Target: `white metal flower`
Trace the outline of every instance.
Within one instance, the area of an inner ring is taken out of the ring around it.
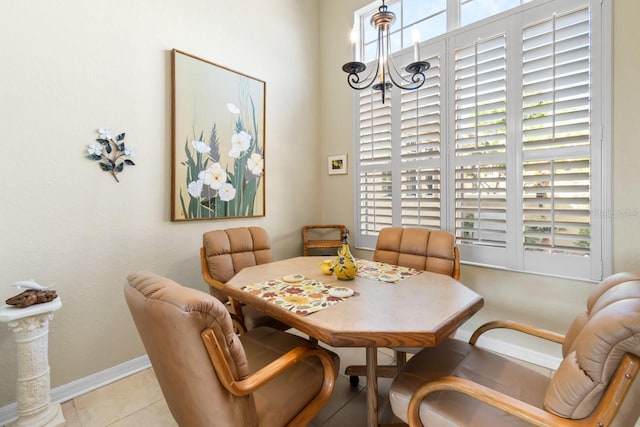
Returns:
[[[221,200],[224,201],[229,201],[235,198],[236,193],[236,189],[229,183],[225,183],[221,188],[219,191],[219,195]]]
[[[257,153],[253,153],[247,161],[247,167],[253,175],[260,176],[262,175],[264,166],[264,161],[261,155]]]
[[[92,144],[89,145],[89,147],[88,151],[90,155],[101,156],[102,154],[102,145],[92,143]]]
[[[233,114],[237,114],[236,115],[240,113],[240,111],[236,106],[235,104],[231,103],[227,103],[227,107],[229,111]]]
[[[198,177],[199,179],[203,180],[205,184],[210,186],[213,190],[219,190],[225,183],[227,179],[227,174],[225,170],[221,168],[220,163],[213,163],[207,170],[199,172]]]
[[[134,158],[136,154],[135,149],[131,146],[125,145],[124,154],[132,158]]]
[[[251,135],[245,131],[241,131],[234,134],[231,139],[231,149],[228,156],[235,158],[239,157],[241,153],[249,149],[251,141]]]
[[[112,133],[110,129],[103,128],[99,128],[98,130],[99,136],[102,140],[103,139],[109,140],[112,139]]]
[[[197,198],[201,195],[204,183],[203,180],[199,179],[198,180],[190,182],[188,185],[187,189],[190,195]]]
[[[207,154],[211,151],[211,148],[206,144],[202,141],[193,140],[192,143],[193,147],[195,148],[198,153]]]

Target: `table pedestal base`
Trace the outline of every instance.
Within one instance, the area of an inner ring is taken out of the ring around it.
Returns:
[[[366,379],[367,393],[367,427],[378,427],[378,393],[377,370],[377,347],[366,347],[366,359],[367,375]]]

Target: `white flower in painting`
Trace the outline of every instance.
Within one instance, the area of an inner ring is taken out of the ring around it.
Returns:
[[[240,157],[241,153],[239,149],[238,149],[234,146],[231,147],[233,148],[229,151],[228,156],[232,158],[236,158]]]
[[[189,183],[187,189],[189,193],[192,197],[198,198],[201,195],[204,183],[203,180],[199,179],[200,180],[193,181]]]
[[[254,175],[258,176],[262,175],[263,170],[264,166],[264,161],[261,155],[257,153],[253,153],[247,161],[247,167],[251,172]]]
[[[229,111],[233,114],[237,114],[236,115],[240,113],[240,111],[235,104],[231,103],[227,103],[227,107]]]
[[[221,200],[224,201],[229,201],[235,198],[236,193],[236,189],[230,184],[229,183],[225,183],[221,188],[219,191],[219,195]]]
[[[211,151],[211,148],[208,146],[202,141],[192,140],[192,144],[198,153],[207,154]]]
[[[130,157],[135,157],[135,151],[133,147],[126,145],[125,144],[124,154]]]
[[[101,156],[102,154],[102,145],[96,144],[90,144],[89,147],[88,151],[90,155]]]
[[[220,163],[214,163],[213,165],[198,174],[198,178],[215,190],[219,190],[225,183],[227,179],[227,174],[225,170],[221,168]]]
[[[251,139],[251,135],[245,131],[243,131],[234,134],[231,139],[231,149],[229,153],[229,157],[238,158],[242,152],[246,151],[250,147]]]
[[[105,139],[107,140],[112,139],[112,133],[110,129],[100,128],[99,127],[98,132],[100,136],[100,139]]]

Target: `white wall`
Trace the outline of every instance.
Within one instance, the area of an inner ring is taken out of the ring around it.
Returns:
[[[640,2],[616,1],[614,7],[613,117],[614,142],[613,147],[613,204],[612,215],[613,229],[612,244],[614,256],[613,271],[640,270],[640,247],[637,236],[640,232],[640,200],[636,187],[640,179],[640,168],[636,167],[640,152],[637,134],[637,105],[640,92],[640,81],[637,77],[637,71],[640,66],[640,34],[636,29],[640,16]],[[348,227],[354,228],[353,129],[352,109],[353,92],[348,86],[340,66],[351,59],[349,32],[353,22],[353,12],[368,4],[371,0],[323,0],[320,5],[321,29],[320,40],[322,72],[321,77],[321,149],[323,155],[349,152],[349,176],[324,176],[323,217],[324,221],[346,221]],[[461,281],[485,297],[485,307],[462,327],[467,334],[484,321],[495,319],[510,319],[524,321],[549,329],[564,333],[574,316],[584,309],[587,295],[594,286],[590,283],[462,265]],[[542,345],[538,341],[520,336],[510,336],[508,340],[555,358],[559,356],[559,347]],[[354,251],[358,256],[371,257],[369,251]],[[493,338],[505,338],[505,333],[491,332]]]
[[[85,0],[12,2],[0,1],[0,183],[0,297],[2,301],[18,292],[6,285],[31,277],[44,284],[54,282],[64,305],[50,324],[50,362],[53,388],[135,358],[144,352],[121,294],[127,272],[146,268],[205,291],[200,272],[199,251],[202,233],[210,229],[254,225],[268,229],[277,259],[301,254],[301,226],[319,221],[320,201],[316,198],[317,176],[323,163],[319,161],[318,48],[318,3],[314,0],[226,0],[107,1]],[[171,113],[170,51],[173,47],[266,81],[266,218],[174,223],[170,222]],[[136,166],[126,168],[117,183],[86,156],[87,145],[95,140],[99,126],[128,134],[125,140],[137,149]],[[15,343],[6,325],[0,325],[0,408],[15,401]]]

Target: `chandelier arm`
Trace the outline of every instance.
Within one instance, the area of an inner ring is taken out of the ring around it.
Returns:
[[[391,65],[387,67],[390,68],[389,73],[391,77],[392,82],[397,86],[401,88],[403,88],[401,84],[400,86],[393,78],[393,73],[390,71],[392,66],[393,70],[400,79],[408,83],[415,83],[414,79],[413,78],[411,79],[407,78],[402,75],[401,71],[399,71],[391,54],[391,52],[388,52],[388,59]]]
[[[377,67],[373,67],[376,69],[371,69],[368,74],[365,78],[361,79],[361,73],[352,72],[348,73],[347,77],[347,81],[350,87],[356,90],[363,90],[368,88],[372,86],[376,79],[377,73]],[[362,83],[362,86],[357,84]],[[375,70],[375,76],[373,74]]]
[[[409,84],[403,85],[400,81],[400,83],[395,80],[392,73],[389,73],[389,77],[392,83],[399,88],[405,90],[414,90],[419,88],[426,82],[426,77],[423,72],[417,72],[412,74],[411,80],[403,78],[405,77],[400,76],[400,78],[405,81]]]
[[[414,90],[420,88],[426,80],[426,77],[423,72],[430,68],[430,64],[424,61],[425,66],[420,66],[423,62],[416,62],[407,66],[407,70],[410,74],[410,78],[403,76],[397,67],[390,51],[389,34],[387,32],[387,68],[390,80],[397,87],[404,90]],[[394,77],[394,73],[402,81],[398,82]],[[406,84],[402,83],[403,80]]]

